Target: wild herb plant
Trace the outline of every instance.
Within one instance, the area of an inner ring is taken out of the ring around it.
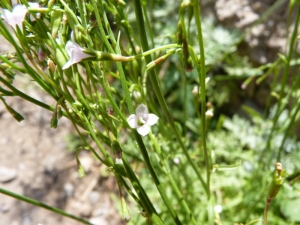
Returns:
[[[124,221],[134,224],[230,224],[237,222],[251,224],[258,223],[262,224],[265,204],[272,213],[269,218],[275,224],[283,224],[287,221],[300,221],[298,217],[288,211],[275,199],[270,206],[268,199],[275,197],[274,193],[268,192],[268,185],[272,181],[275,162],[282,161],[285,169],[293,175],[287,178],[290,190],[284,199],[292,208],[295,203],[287,200],[288,196],[294,200],[297,187],[294,182],[299,178],[299,167],[294,159],[299,159],[299,144],[291,134],[295,122],[299,120],[299,75],[291,85],[287,81],[292,71],[297,73],[298,57],[293,53],[298,31],[299,1],[290,1],[290,14],[298,10],[291,35],[287,29],[289,44],[288,52],[280,54],[275,62],[254,69],[246,59],[238,55],[237,46],[247,35],[236,31],[228,31],[221,27],[216,27],[212,21],[201,17],[199,1],[194,0],[177,2],[167,1],[144,1],[136,0],[125,2],[121,0],[95,1],[42,0],[34,3],[23,0],[13,7],[11,1],[1,0],[0,5],[3,9],[0,24],[0,34],[14,47],[15,52],[1,54],[0,98],[15,119],[21,121],[23,117],[6,103],[5,97],[17,96],[52,112],[52,120],[48,122],[53,129],[59,126],[59,119],[63,116],[70,120],[82,141],[75,150],[79,176],[85,176],[77,153],[87,149],[115,176],[120,191],[118,196]],[[231,88],[213,89],[220,78],[212,72],[216,64],[222,64],[229,82],[244,78],[243,89],[255,79],[259,82],[275,73],[271,96],[276,96],[276,105],[267,104],[265,116],[246,106],[244,110],[251,117],[251,121],[238,117],[228,118],[223,115],[215,116],[214,111],[228,100],[228,93],[223,92]],[[54,106],[33,98],[14,85],[14,80],[26,75],[57,102]],[[78,220],[85,223],[89,222],[54,208],[1,188],[0,192]],[[275,3],[252,27],[265,20],[285,2],[281,0]],[[263,223],[267,224],[266,209]],[[287,108],[289,102],[295,103]]]

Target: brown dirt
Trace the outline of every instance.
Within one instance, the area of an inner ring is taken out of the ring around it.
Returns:
[[[61,118],[57,129],[52,129],[49,124],[52,116],[51,112],[38,107],[19,98],[6,98],[9,105],[22,114],[25,120],[19,123],[9,114],[1,102],[0,107],[0,168],[3,167],[14,170],[18,175],[12,180],[4,183],[0,183],[0,187],[29,197],[62,209],[77,216],[92,220],[95,224],[108,225],[124,224],[121,220],[114,204],[121,204],[118,202],[113,202],[110,197],[111,192],[117,193],[117,186],[114,178],[110,176],[103,166],[94,160],[88,152],[84,152],[79,156],[86,171],[87,176],[82,179],[78,178],[77,167],[74,153],[67,151],[67,143],[64,138],[73,131],[71,124],[67,119]],[[46,210],[17,200],[5,195],[0,194],[0,225],[28,225],[35,224],[50,225],[57,224],[72,225],[83,224]],[[23,85],[29,95],[33,96],[41,101],[54,104],[53,100],[43,94],[41,90],[30,81],[26,81]]]

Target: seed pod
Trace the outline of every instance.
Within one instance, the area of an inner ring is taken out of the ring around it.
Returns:
[[[269,187],[267,200],[270,201],[274,198],[275,198],[279,191],[283,183],[286,176],[286,171],[284,170],[282,170],[282,166],[280,162],[276,163],[276,171],[274,172],[272,181]]]

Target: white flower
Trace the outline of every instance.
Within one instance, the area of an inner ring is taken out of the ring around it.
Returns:
[[[10,13],[10,11],[6,9],[2,9],[2,18],[10,25],[16,30],[18,25],[21,30],[22,30],[22,24],[25,18],[25,16],[27,12],[27,8],[23,5],[16,5]]]
[[[83,52],[84,49],[79,46],[78,44],[73,41],[68,41],[66,45],[66,50],[68,54],[70,57],[69,61],[64,65],[62,69],[64,70],[68,68],[72,65],[79,62],[84,59],[90,57],[92,57],[91,56]]]
[[[207,118],[211,118],[215,115],[214,114],[212,109],[208,109],[205,114]]]
[[[221,213],[223,209],[221,205],[217,205],[214,207],[214,211],[217,213]]]
[[[40,5],[37,3],[28,2],[29,6],[32,8],[40,8]],[[41,15],[41,13],[36,13],[36,18],[40,19]],[[35,17],[32,15],[30,15],[30,19],[31,21],[35,21]]]
[[[180,158],[176,157],[173,159],[173,160],[175,164],[179,164],[180,162]]]
[[[127,120],[131,128],[136,128],[138,133],[143,136],[147,135],[150,131],[150,126],[154,125],[158,120],[159,118],[154,114],[148,113],[148,108],[144,104],[140,104],[136,109],[136,114],[131,114],[128,118]]]
[[[123,164],[122,158],[116,158],[115,160],[115,164]]]

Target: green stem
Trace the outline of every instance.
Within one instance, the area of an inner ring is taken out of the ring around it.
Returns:
[[[18,66],[10,61],[4,57],[2,56],[4,55],[0,55],[0,60],[1,60],[6,63],[14,69],[20,71],[18,72],[26,73],[26,70],[25,69]]]
[[[282,152],[286,141],[290,133],[289,132],[294,125],[295,125],[294,122],[296,118],[297,114],[298,115],[300,108],[300,102],[298,101],[296,108],[294,108],[294,111],[292,115],[290,115],[290,118],[288,126],[286,130],[285,131],[284,137],[282,141],[281,140],[281,144],[278,152],[277,161],[280,161],[281,155]],[[299,99],[299,97],[297,98]]]
[[[151,81],[155,94],[164,113],[171,127],[171,128],[175,135],[178,142],[194,171],[196,172],[197,176],[201,182],[205,189],[207,196],[209,196],[209,189],[207,188],[205,183],[200,173],[198,168],[191,158],[182,140],[179,132],[172,118],[172,116],[169,110],[164,98],[160,87],[159,84],[158,76],[157,75],[156,70],[150,70],[149,73]],[[142,47],[144,51],[148,51],[149,49],[146,32],[145,29],[144,24],[144,20],[143,18],[141,5],[139,0],[134,0],[135,10],[137,21]],[[149,55],[145,57],[145,59],[147,64],[151,62],[152,60],[151,56]]]
[[[144,205],[146,211],[151,214],[151,218],[158,221],[160,225],[163,223],[157,214],[153,206],[146,193],[138,181],[129,165],[128,165],[125,157],[123,154],[123,160],[125,163],[127,172],[132,175],[130,180],[135,187],[138,192],[139,196],[142,200],[141,201]],[[127,83],[123,69],[122,64],[118,62],[117,67],[120,74],[120,78],[124,92],[128,108],[130,113],[133,114],[134,112]],[[115,52],[108,41],[106,37],[102,23],[100,19],[98,8],[96,1],[92,0],[92,4],[95,10],[95,14],[99,29],[102,37],[104,37],[104,42],[106,46],[111,53],[115,53]],[[124,123],[127,124],[127,120],[126,119],[117,106],[112,97],[109,90],[107,81],[105,75],[100,76],[101,83],[103,87],[105,92],[113,106],[114,110],[118,112]],[[148,158],[147,152],[145,148],[140,148],[142,153],[146,160],[148,168],[152,168],[147,159]],[[139,146],[144,146],[143,142],[140,136],[135,132],[137,141],[138,139]],[[105,22],[108,22],[103,7],[101,0],[99,3],[103,13],[102,14],[104,18]],[[100,68],[96,64],[96,70],[97,74],[101,74]],[[112,31],[110,29],[110,36],[113,42],[115,41]],[[117,45],[116,51],[119,55],[120,50]]]
[[[49,93],[55,100],[57,96],[56,95],[50,87],[41,79],[40,78],[38,74],[29,66],[26,59],[24,58],[23,53],[16,41],[14,39],[11,33],[6,27],[3,23],[1,19],[0,21],[0,28],[2,29],[3,33],[9,42],[13,45],[16,50],[20,60],[25,67],[26,70],[31,77],[48,93]]]
[[[196,67],[198,72],[201,91],[200,95],[201,101],[201,134],[202,134],[201,138],[202,150],[204,151],[204,155],[206,164],[207,181],[207,189],[210,190],[210,179],[211,167],[210,158],[206,145],[206,119],[205,115],[206,109],[206,85],[205,81],[206,75],[205,58],[205,54],[203,38],[202,31],[201,21],[200,8],[200,4],[195,0],[193,2],[194,11],[195,15],[194,17],[196,22],[197,27],[198,35],[197,34],[198,40],[199,48],[201,59],[200,58],[201,64],[201,68],[198,63],[196,63]],[[208,197],[209,198],[210,197],[210,193],[209,192]]]
[[[143,12],[145,16],[145,20],[148,32],[149,32],[149,34],[151,42],[152,47],[153,49],[155,45],[154,40],[154,38],[151,25],[149,19],[147,11],[146,4],[147,0],[144,4],[142,2]]]
[[[157,188],[161,196],[171,215],[173,219],[176,224],[182,224],[173,208],[173,207],[169,199],[166,194],[165,190],[163,186],[160,182],[154,169],[152,165],[148,154],[144,144],[140,135],[135,131],[134,131],[136,139],[144,159],[148,169]]]
[[[266,151],[270,149],[272,137],[276,129],[278,120],[281,113],[282,99],[284,96],[285,87],[288,79],[290,68],[290,61],[291,61],[294,50],[294,46],[295,44],[298,31],[298,27],[300,14],[300,7],[298,4],[298,9],[295,22],[293,31],[290,42],[288,55],[286,59],[284,71],[282,80],[281,85],[281,89],[279,95],[281,99],[278,102],[276,111],[275,116],[273,120],[273,125],[270,134],[269,134],[265,150],[262,153],[260,158],[260,162],[261,162],[263,158]],[[279,149],[278,158],[281,151]]]
[[[139,181],[129,164],[126,158],[123,153],[122,158],[124,166],[124,167],[132,184],[138,195],[141,201],[140,201],[143,206],[145,211],[148,213],[150,213],[150,217],[151,217],[153,221],[157,221],[158,223],[155,224],[164,224],[163,222],[157,214],[157,213],[146,193],[141,185]]]
[[[0,188],[0,193],[7,195],[14,198],[28,203],[34,205],[48,210],[66,217],[73,219],[82,223],[92,225],[91,223],[81,218],[77,217],[62,210],[58,208],[50,206],[38,201],[25,196],[21,195],[15,193],[2,188]]]
[[[264,225],[267,225],[267,216],[270,203],[266,202],[265,208],[264,211],[264,218],[263,216],[264,220],[263,218],[264,222]]]
[[[54,108],[48,105],[33,98],[20,91],[17,89],[3,78],[0,75],[0,82],[1,82],[10,89],[16,95],[32,103],[48,110],[53,111],[54,109]]]
[[[156,139],[152,133],[151,131],[149,134],[149,135],[154,147],[154,149],[159,158],[159,162],[161,165],[163,170],[166,174],[171,184],[171,187],[173,190],[181,205],[188,215],[191,220],[192,224],[196,225],[197,223],[193,215],[179,189],[176,183],[175,182],[173,177],[170,171],[170,169],[166,161],[162,155],[161,150],[158,144]]]

